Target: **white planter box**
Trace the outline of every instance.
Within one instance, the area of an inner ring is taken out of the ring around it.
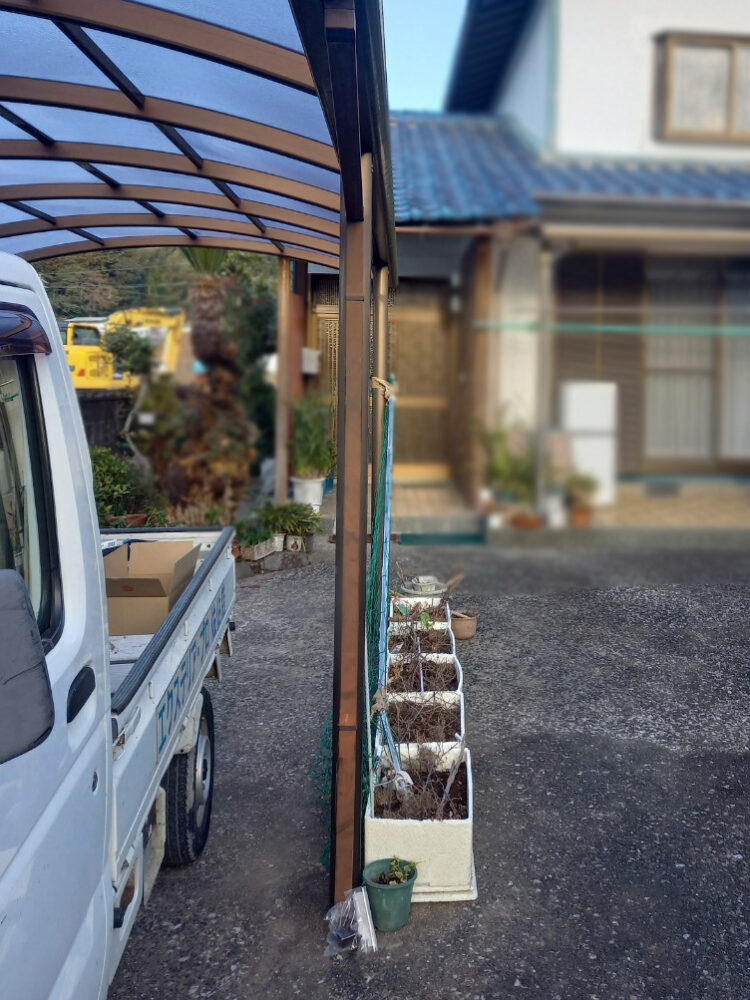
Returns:
[[[391,694],[387,697],[389,702],[410,702],[415,703],[435,701],[447,706],[458,705],[459,709],[460,728],[456,734],[451,734],[450,739],[440,742],[432,742],[421,744],[428,747],[438,754],[446,753],[457,741],[465,736],[465,722],[464,699],[463,693],[459,691],[449,691],[445,692],[420,692],[397,694]],[[410,757],[416,750],[420,744],[399,742],[398,735],[392,725],[391,729],[399,758],[403,765],[404,759]],[[380,726],[377,728],[375,742],[375,754],[378,758],[386,749]]]
[[[264,558],[271,553],[276,551],[275,546],[274,539],[270,538],[255,545],[249,545],[243,546],[241,550],[242,558],[248,561],[256,561]]]
[[[284,548],[285,540],[285,534],[282,532],[273,534],[272,538],[273,546],[274,546],[273,551],[276,552],[283,552]]]
[[[392,598],[389,607],[389,621],[392,626],[409,624],[395,620],[394,604],[404,604],[411,608],[417,605],[423,606],[426,610],[431,607],[437,607],[440,603],[442,599],[437,597],[422,597],[400,596],[397,598]],[[446,622],[434,622],[434,628],[450,627],[451,618],[450,605],[446,603]],[[417,627],[423,628],[420,622]]]
[[[473,856],[473,786],[470,753],[467,749],[465,756],[467,776],[467,800],[468,814],[466,820],[421,820],[376,818],[374,814],[374,802],[369,799],[365,819],[365,863],[394,856],[418,862],[418,875],[413,894],[414,902],[472,900],[478,898]],[[459,749],[454,746],[444,761],[447,770]]]
[[[455,669],[457,681],[457,688],[448,690],[463,691],[463,674],[461,665],[456,655],[439,653],[440,654],[425,654],[425,658],[441,663],[452,663]],[[388,653],[388,675],[390,678],[391,665],[401,663],[404,658],[403,654]],[[409,692],[393,692],[394,695]]]
[[[421,625],[417,626],[417,631],[447,631],[450,641],[450,652],[445,654],[436,654],[425,651],[423,655],[431,656],[436,655],[455,655],[455,636],[447,623],[435,623],[434,627],[429,630],[424,629]],[[390,655],[397,655],[390,652],[390,639],[394,636],[398,636],[409,635],[412,630],[409,624],[405,623],[391,623],[388,627],[387,639],[388,639],[387,647]]]

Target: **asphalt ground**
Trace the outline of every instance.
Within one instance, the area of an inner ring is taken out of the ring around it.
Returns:
[[[311,774],[331,695],[334,572],[330,561],[243,580],[238,589],[234,656],[221,683],[213,686],[218,758],[212,834],[203,857],[189,869],[164,871],[137,923],[110,993],[112,1000],[198,997],[420,1000],[541,997],[547,1000],[738,1000],[750,999],[748,718],[750,706],[750,551],[677,550],[612,552],[556,549],[396,548],[405,572],[467,573],[455,603],[480,612],[477,639],[460,645],[475,790],[475,855],[480,898],[473,904],[419,904],[403,932],[380,936],[380,953],[336,962],[323,957],[328,878],[319,861],[324,842]]]

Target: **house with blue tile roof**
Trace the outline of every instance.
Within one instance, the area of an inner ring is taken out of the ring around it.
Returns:
[[[402,400],[396,449],[396,475],[423,480],[451,477],[473,504],[487,476],[482,434],[502,426],[522,430],[537,455],[538,500],[550,489],[550,466],[559,458],[612,483],[599,497],[608,504],[624,489],[679,491],[718,477],[742,490],[750,467],[750,24],[746,0],[613,0],[469,0],[443,113],[393,112],[391,129],[400,283],[391,311],[392,361]],[[322,345],[334,354],[325,283],[314,293]]]

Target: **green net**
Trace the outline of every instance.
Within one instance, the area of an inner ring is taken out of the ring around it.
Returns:
[[[366,582],[366,607],[365,626],[367,657],[367,681],[363,699],[363,730],[362,815],[366,808],[370,785],[371,747],[374,741],[375,725],[370,718],[370,704],[378,686],[378,662],[379,636],[382,602],[382,572],[389,573],[388,566],[382,564],[383,542],[385,532],[391,529],[384,524],[386,505],[386,483],[390,456],[388,447],[390,422],[393,418],[392,405],[389,400],[385,407],[382,450],[379,464],[378,487],[372,524],[372,542]],[[329,713],[319,741],[318,748],[310,772],[310,777],[316,792],[316,801],[321,822],[326,834],[326,842],[319,861],[329,870],[331,859],[331,809],[333,748],[332,714]]]

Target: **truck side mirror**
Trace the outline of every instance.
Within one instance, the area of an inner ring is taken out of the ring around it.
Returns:
[[[54,720],[54,706],[41,638],[26,586],[20,575],[15,570],[0,570],[0,700],[0,764],[24,753],[38,745],[50,734]]]

